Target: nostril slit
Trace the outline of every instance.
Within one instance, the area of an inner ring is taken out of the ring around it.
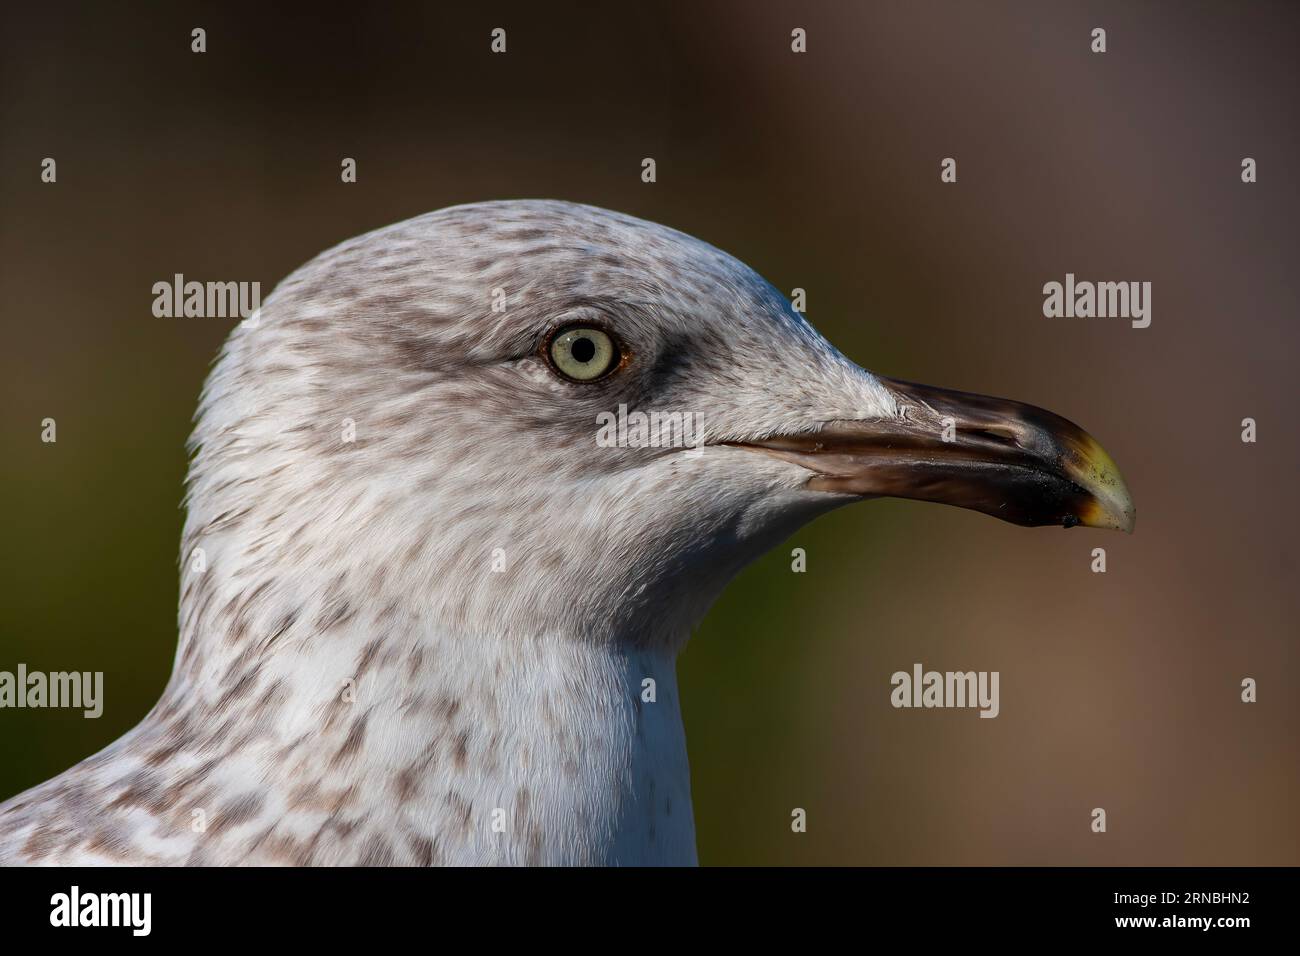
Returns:
[[[978,438],[985,439],[999,444],[1011,447],[1018,447],[1019,444],[1014,435],[988,429],[977,428],[966,430],[968,434]]]

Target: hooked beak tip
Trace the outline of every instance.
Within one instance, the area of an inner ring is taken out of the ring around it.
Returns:
[[[1079,448],[1077,460],[1071,463],[1072,478],[1090,494],[1090,499],[1077,517],[1079,524],[1089,527],[1119,530],[1131,534],[1135,529],[1136,511],[1125,481],[1113,459],[1097,441],[1088,435]]]

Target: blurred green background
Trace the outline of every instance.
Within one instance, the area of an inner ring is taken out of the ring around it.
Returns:
[[[1136,535],[1014,528],[968,512],[907,502],[877,501],[826,516],[747,570],[716,606],[680,662],[702,863],[720,864],[1300,864],[1296,567],[1297,125],[1296,8],[1285,4],[735,3],[631,5],[356,5],[354,10],[175,3],[153,9],[50,5],[6,11],[0,37],[0,256],[3,573],[0,585],[0,669],[104,670],[107,704],[99,721],[68,711],[0,710],[0,800],[59,772],[131,728],[161,692],[174,649],[184,444],[201,383],[230,322],[152,317],[152,283],[172,277],[261,280],[264,292],[315,253],[352,235],[452,203],[549,196],[593,203],[672,225],[734,253],[783,289],[806,288],[809,318],[854,361],[884,374],[1031,401],[1085,425],[1121,464],[1140,511]],[[891,709],[889,675],[918,661],[931,668],[1001,671],[1001,716]],[[1065,276],[1153,282],[1153,325],[1139,332],[1121,320],[1044,319],[1041,286]],[[508,54],[489,54],[489,31],[507,29]],[[1259,703],[1238,702],[1244,676],[1259,681]],[[1259,160],[1259,183],[1240,183],[1243,156]],[[358,183],[339,183],[342,157],[358,159]],[[958,183],[940,184],[939,161],[957,158]],[[1238,440],[1243,417],[1258,419],[1259,443]],[[1109,833],[1090,833],[1090,810],[1108,810]],[[807,573],[790,573],[790,547],[807,549]],[[1107,548],[1108,573],[1090,573],[1091,548]],[[1094,26],[1108,29],[1108,53],[1088,51]],[[808,810],[808,833],[790,833],[791,808]],[[207,29],[208,53],[189,52],[194,26]],[[58,160],[57,185],[38,179],[45,156]],[[808,53],[790,52],[792,28],[807,29]],[[658,160],[658,183],[639,181],[645,156]],[[57,419],[57,444],[39,441],[43,418]]]

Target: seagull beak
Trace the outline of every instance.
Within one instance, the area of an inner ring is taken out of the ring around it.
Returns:
[[[1118,467],[1098,442],[1077,425],[1051,412],[1018,402],[880,378],[895,393],[900,414],[894,419],[827,421],[818,432],[737,443],[796,463],[814,473],[806,485],[809,489],[869,497],[889,496],[944,503],[982,512],[1022,526],[1075,525],[1133,531],[1135,509]]]

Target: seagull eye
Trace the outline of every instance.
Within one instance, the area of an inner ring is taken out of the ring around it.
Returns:
[[[618,349],[613,340],[606,332],[595,328],[578,326],[561,330],[553,337],[549,346],[550,359],[556,369],[567,378],[582,382],[592,381],[604,375],[617,365],[619,358]]]

